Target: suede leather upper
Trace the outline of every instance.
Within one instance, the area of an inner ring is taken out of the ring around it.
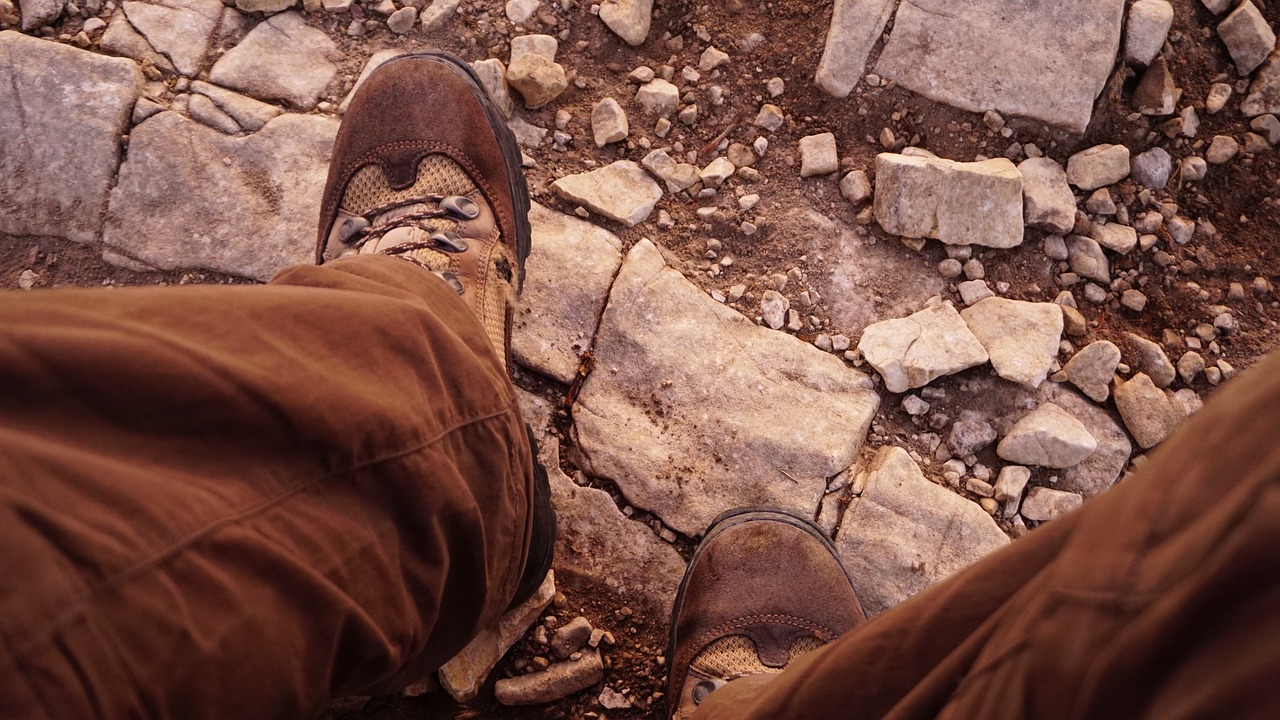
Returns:
[[[416,180],[418,164],[428,154],[442,153],[464,168],[480,189],[494,213],[502,237],[515,248],[522,233],[516,215],[525,209],[517,207],[513,183],[524,183],[519,167],[511,167],[508,158],[504,156],[497,132],[486,113],[487,98],[459,64],[439,55],[408,55],[388,61],[369,76],[354,97],[338,133],[322,203],[317,243],[317,262],[322,262],[325,244],[338,213],[342,195],[353,175],[361,168],[371,164],[379,164],[393,189],[409,188]]]
[[[847,574],[826,543],[815,536],[816,528],[801,528],[795,518],[750,519],[756,512],[713,526],[688,569],[674,619],[667,699],[673,711],[680,700],[688,667],[698,653],[718,639],[734,634],[750,637],[763,664],[779,669],[788,663],[790,646],[800,637],[813,636],[828,643],[866,619]]]

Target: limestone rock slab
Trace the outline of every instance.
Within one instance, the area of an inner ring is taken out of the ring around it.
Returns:
[[[244,131],[255,132],[261,129],[267,122],[283,113],[280,108],[202,81],[196,81],[191,84],[192,91],[207,97],[223,112],[230,116]]]
[[[835,541],[838,550],[851,575],[859,580],[859,597],[868,615],[880,613],[950,576],[1010,542],[992,518],[976,504],[928,481],[906,451],[889,445],[880,450],[868,470],[865,489],[847,508]]]
[[[889,392],[899,393],[925,385],[937,378],[985,363],[989,358],[987,351],[970,330],[961,316],[948,301],[933,304],[907,317],[879,322],[866,327],[858,346],[864,357],[881,375]]]
[[[51,41],[32,38],[13,31],[0,32],[0,83],[5,99],[0,102],[0,220],[0,232],[21,235],[58,236],[82,243],[96,240],[102,228],[101,212],[120,162],[120,137],[126,130],[135,104],[143,89],[143,77],[137,65],[130,60],[102,56]]]
[[[877,156],[874,207],[875,219],[886,232],[908,238],[935,238],[946,244],[968,244],[1010,249],[1023,241],[1023,178],[1011,161],[1003,158],[973,163],[963,163],[937,158],[883,153]]]
[[[26,32],[49,24],[58,19],[62,14],[66,4],[66,0],[22,0],[19,4],[21,12],[21,28]]]
[[[1054,468],[1068,468],[1077,465],[1097,449],[1097,442],[1079,420],[1054,403],[1046,402],[1020,419],[1000,442],[996,453],[1003,459],[1013,463]]]
[[[620,601],[634,607],[642,606],[655,615],[662,616],[672,607],[686,564],[674,547],[660,538],[646,526],[623,515],[607,492],[594,488],[577,486],[556,466],[553,471],[549,465],[552,501],[558,516],[558,533],[555,554],[555,567],[562,576],[575,576],[613,594]]]
[[[315,228],[337,121],[317,116],[283,115],[271,120],[258,133],[234,138],[171,112],[162,112],[133,129],[127,160],[121,166],[118,183],[111,194],[103,241],[112,248],[160,269],[202,268],[264,281],[287,265],[313,262]]]
[[[567,384],[577,376],[580,355],[590,348],[595,330],[606,303],[610,286],[622,262],[621,240],[608,231],[576,218],[552,211],[534,202],[531,209],[532,248],[526,267],[526,279],[513,323],[512,352],[518,363]]]
[[[629,251],[612,289],[596,342],[594,370],[585,382],[573,411],[580,467],[591,474],[613,480],[631,503],[655,513],[670,527],[689,536],[700,535],[719,512],[742,505],[774,505],[814,516],[829,479],[853,464],[879,401],[869,378],[832,355],[788,335],[763,328],[706,295],[665,262],[657,247],[643,239]]]
[[[220,0],[162,0],[157,2],[126,1],[122,5],[126,18],[156,51],[167,57],[180,74],[192,77],[199,72],[211,39],[221,20],[224,6]]]
[[[660,186],[636,163],[628,160],[621,160],[599,169],[562,178],[553,182],[553,189],[564,198],[572,202],[580,203],[610,219],[631,227],[647,219],[662,194]]]
[[[868,55],[882,34],[895,6],[894,0],[836,0],[822,55],[819,61],[815,77],[816,84],[825,92],[837,98],[847,97],[863,76]]]
[[[285,101],[300,111],[315,107],[321,94],[337,75],[339,69],[328,57],[336,52],[336,46],[324,31],[307,26],[300,13],[291,11],[275,15],[254,27],[245,38],[217,61],[209,73],[210,82],[244,92],[260,99]]]
[[[1031,488],[1022,504],[1021,512],[1023,516],[1030,520],[1042,522],[1050,520],[1065,514],[1081,506],[1083,499],[1079,494],[1037,486]]]
[[[1001,377],[1035,388],[1045,380],[1058,351],[1064,324],[1062,312],[1059,306],[1053,303],[1035,303],[992,297],[977,302],[960,313],[969,329],[986,350],[994,368]]]
[[[972,0],[958,4],[949,0],[903,0],[896,14],[892,34],[875,68],[876,73],[928,98],[978,113],[994,109],[1002,113],[1027,116],[1080,133],[1088,127],[1094,102],[1110,74],[1119,48],[1125,0],[1098,0],[1091,2],[1052,2],[1010,3],[1005,0]]]

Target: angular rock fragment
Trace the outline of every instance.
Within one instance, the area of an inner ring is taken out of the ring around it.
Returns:
[[[837,171],[839,167],[839,160],[835,137],[833,133],[824,133],[816,135],[807,136],[800,139],[799,144],[801,159],[801,170],[800,174],[802,178],[828,174]]]
[[[976,504],[928,481],[908,453],[899,447],[887,446],[880,449],[867,471],[864,491],[848,507],[835,540],[838,551],[852,576],[860,579],[859,596],[865,611],[872,616],[947,578],[1010,542],[991,517]]]
[[[592,118],[593,137],[597,147],[603,147],[608,144],[625,140],[629,133],[629,123],[625,112],[616,100],[610,97],[605,97],[593,107]]]
[[[638,164],[628,160],[622,160],[590,172],[567,176],[555,181],[552,186],[557,193],[571,202],[580,203],[612,220],[633,226],[648,218],[657,202],[662,197],[662,190]]]
[[[506,79],[509,85],[520,93],[527,108],[538,108],[557,98],[568,87],[568,80],[563,66],[547,59],[541,55],[530,53],[521,56],[514,60],[507,69]]]
[[[1160,443],[1172,434],[1185,418],[1186,413],[1182,403],[1157,387],[1147,375],[1139,373],[1131,379],[1117,386],[1114,393],[1116,406],[1126,426],[1140,447],[1148,449]]]
[[[1066,172],[1069,183],[1083,190],[1092,190],[1118,182],[1128,176],[1131,170],[1130,161],[1130,151],[1124,145],[1109,145],[1105,144],[1093,147],[1075,154],[1069,158]]]
[[[1051,520],[1067,513],[1079,507],[1083,503],[1083,499],[1079,494],[1051,489],[1037,486],[1031,488],[1021,506],[1021,514],[1029,520],[1043,522]]]
[[[1105,402],[1110,395],[1110,385],[1121,358],[1121,353],[1118,347],[1109,341],[1098,341],[1088,345],[1073,356],[1063,368],[1068,380],[1096,402]]]
[[[974,163],[962,163],[941,159],[883,153],[877,156],[874,210],[877,221],[886,232],[908,238],[935,238],[946,244],[1009,248],[1019,245],[1023,239],[1022,177],[1014,165],[1004,158]]]
[[[819,88],[828,94],[838,98],[847,97],[863,76],[868,55],[880,37],[895,7],[895,0],[836,0],[823,52],[818,64],[815,81]]]
[[[1027,159],[1017,166],[1023,180],[1023,193],[1026,224],[1041,229],[1062,234],[1070,232],[1075,223],[1076,204],[1065,171],[1055,160],[1045,157]]]
[[[1126,254],[1136,247],[1138,239],[1136,230],[1132,227],[1115,223],[1098,223],[1093,226],[1091,237],[1102,247],[1122,255]]]
[[[1003,378],[1035,388],[1045,380],[1057,355],[1063,329],[1063,316],[1060,307],[1053,303],[1035,303],[992,297],[980,301],[959,313],[969,329],[986,351],[996,372]]]
[[[1097,449],[1098,443],[1079,420],[1054,403],[1046,402],[1019,420],[1000,442],[996,452],[1002,459],[1018,464],[1062,469],[1072,467],[1080,463]]]
[[[1160,117],[1171,115],[1175,112],[1178,100],[1181,96],[1181,90],[1177,88],[1172,74],[1169,69],[1165,58],[1161,56],[1147,68],[1134,92],[1133,103],[1138,112],[1144,115]]]
[[[1240,109],[1243,114],[1250,117],[1269,113],[1273,114],[1280,113],[1280,56],[1273,55],[1262,67],[1250,88],[1249,93],[1241,105]]]
[[[532,705],[548,703],[568,696],[601,682],[604,675],[602,661],[598,650],[590,649],[583,652],[580,659],[555,663],[545,670],[498,680],[493,690],[497,700],[504,705]]]
[[[1259,10],[1250,0],[1244,0],[1218,27],[1218,34],[1226,45],[1241,76],[1247,76],[1265,61],[1276,46],[1276,35]]]
[[[652,12],[653,0],[604,0],[600,5],[599,16],[606,26],[631,46],[636,46],[643,44],[647,38],[652,20]]]
[[[1138,0],[1130,7],[1125,38],[1125,60],[1142,65],[1148,65],[1161,50],[1172,24],[1174,17],[1173,7],[1165,0]]]
[[[955,373],[988,362],[988,353],[949,302],[937,302],[908,317],[878,322],[866,328],[858,346],[864,357],[880,374],[890,392],[901,393],[913,388],[922,387],[938,377]]]
[[[1146,374],[1156,387],[1163,388],[1171,384],[1176,376],[1175,368],[1160,345],[1133,333],[1126,333],[1126,339],[1129,346],[1134,352],[1136,356],[1132,363],[1137,370]]]
[[[191,90],[207,97],[223,112],[230,116],[244,131],[255,132],[261,129],[267,122],[283,113],[282,109],[276,106],[258,101],[214,85],[196,80],[191,85]]]

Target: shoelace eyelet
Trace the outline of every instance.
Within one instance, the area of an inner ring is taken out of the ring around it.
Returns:
[[[467,220],[475,219],[480,213],[480,209],[477,203],[470,199],[464,196],[448,196],[443,199],[440,204],[441,208],[455,215]]]

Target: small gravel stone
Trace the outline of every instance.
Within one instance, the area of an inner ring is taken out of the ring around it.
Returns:
[[[1110,395],[1110,385],[1121,358],[1121,352],[1117,346],[1107,341],[1097,341],[1085,347],[1068,361],[1063,370],[1068,380],[1088,396],[1097,402],[1105,402]]]
[[[786,322],[786,315],[790,306],[788,300],[778,292],[773,290],[763,292],[761,303],[761,314],[764,321],[769,327],[775,330],[780,330]]]
[[[676,112],[679,102],[679,90],[675,85],[664,79],[657,78],[641,86],[638,90],[635,99],[645,113],[665,118]]]
[[[971,306],[989,297],[993,297],[995,294],[988,286],[984,280],[968,280],[970,281],[961,282],[957,287],[962,299],[966,306]]]
[[[709,46],[702,54],[699,61],[699,69],[704,72],[708,72],[728,63],[731,57],[725,52],[718,49],[713,46]]]
[[[1153,189],[1164,189],[1167,184],[1172,171],[1172,159],[1168,152],[1162,148],[1156,147],[1144,152],[1133,158],[1131,165],[1131,174],[1135,181],[1144,186]]]
[[[1210,114],[1215,114],[1223,109],[1230,98],[1233,91],[1231,85],[1224,83],[1214,83],[1207,94],[1205,102],[1205,109]]]
[[[557,658],[564,659],[583,648],[592,635],[593,629],[589,621],[584,617],[579,616],[555,630],[554,636],[550,639],[550,647],[553,653]]]
[[[958,277],[963,271],[963,267],[960,261],[952,258],[948,258],[941,261],[938,265],[938,271],[940,275],[948,279]]]
[[[755,119],[754,124],[769,131],[775,131],[780,128],[784,120],[784,116],[781,109],[778,106],[770,104],[765,104],[761,108]]]
[[[1083,502],[1083,497],[1079,494],[1035,486],[1028,491],[1026,499],[1022,502],[1021,513],[1025,519],[1042,522],[1048,521],[1061,516],[1079,507]]]
[[[1280,119],[1277,119],[1275,115],[1269,114],[1254,117],[1250,124],[1251,128],[1265,135],[1267,141],[1271,146],[1280,143]]]
[[[1206,369],[1206,363],[1202,355],[1194,351],[1188,351],[1179,358],[1177,365],[1178,374],[1184,384],[1191,384],[1198,375]]]
[[[516,89],[524,99],[527,108],[537,108],[545,105],[559,96],[567,88],[568,83],[564,68],[540,55],[528,54],[518,58],[509,65],[507,72],[507,80],[510,86]]]
[[[390,30],[397,34],[404,34],[412,30],[417,20],[417,9],[413,7],[404,7],[397,10],[390,15],[387,20],[387,25]]]
[[[1207,164],[1204,158],[1196,156],[1190,156],[1183,159],[1180,164],[1182,175],[1182,179],[1188,181],[1197,181],[1203,179],[1207,173]]]
[[[595,105],[592,112],[592,127],[594,141],[597,147],[603,147],[608,144],[625,140],[629,133],[629,124],[627,116],[620,104],[613,97],[606,97]]]
[[[928,413],[930,409],[930,404],[926,402],[916,395],[912,394],[905,396],[901,404],[902,408],[908,415],[915,416],[923,415]]]
[[[1235,139],[1229,136],[1217,135],[1212,140],[1210,146],[1206,152],[1206,158],[1209,163],[1221,165],[1227,162],[1234,158],[1239,152],[1239,144]]]
[[[824,133],[800,138],[799,147],[801,159],[801,169],[800,174],[802,178],[828,174],[837,171],[839,167],[839,160],[835,137],[833,133]]]
[[[872,186],[866,171],[857,170],[849,173],[840,181],[840,193],[851,203],[856,206],[869,199],[872,194]]]
[[[783,79],[779,77],[774,77],[766,82],[766,90],[771,98],[775,98],[781,95],[785,92],[785,83]]]
[[[1140,312],[1144,310],[1147,303],[1147,298],[1142,292],[1132,289],[1123,291],[1120,302],[1123,306],[1136,312]]]

